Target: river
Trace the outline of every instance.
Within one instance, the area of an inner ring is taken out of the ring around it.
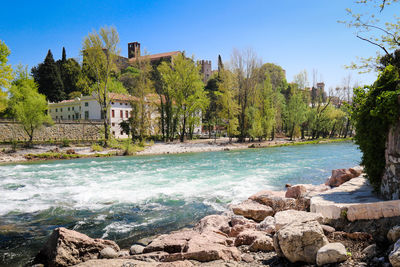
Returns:
[[[28,262],[39,250],[53,229],[62,226],[82,232],[92,237],[99,237],[115,240],[123,247],[127,247],[138,239],[192,225],[201,218],[209,214],[224,211],[229,203],[236,203],[263,189],[283,190],[286,183],[294,184],[301,183],[321,184],[328,178],[332,169],[351,167],[360,164],[361,154],[356,145],[350,142],[338,143],[214,152],[170,155],[99,158],[39,162],[24,164],[0,165],[0,266],[19,266]]]

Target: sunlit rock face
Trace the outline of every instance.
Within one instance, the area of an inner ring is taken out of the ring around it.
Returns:
[[[382,196],[386,199],[399,199],[400,195],[400,121],[389,131],[385,154],[386,164],[385,170],[382,178],[381,187],[381,192]]]

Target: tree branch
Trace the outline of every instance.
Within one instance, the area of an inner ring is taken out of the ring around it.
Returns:
[[[359,37],[358,33],[356,37],[362,40],[370,43],[381,48],[387,55],[391,55],[390,54],[386,49],[385,47],[368,39],[360,36]]]

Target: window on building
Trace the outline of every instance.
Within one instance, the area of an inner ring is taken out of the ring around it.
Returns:
[[[73,112],[74,111],[74,107],[72,107]]]
[[[114,121],[112,124],[113,128],[115,125]]]
[[[55,111],[58,112],[58,109],[56,107]]]
[[[128,104],[129,103],[125,103],[126,107]]]
[[[62,110],[64,109],[60,108],[60,112],[64,111]]]
[[[74,120],[74,115],[72,115],[72,120]]]
[[[85,120],[88,120],[89,118],[89,111],[85,111]]]
[[[115,131],[112,131],[112,133],[115,137]]]
[[[122,132],[121,130],[120,135],[123,135],[123,131]]]
[[[112,105],[114,105],[114,102],[112,102]]]
[[[112,118],[115,118],[115,110],[111,110],[112,116]]]
[[[125,116],[127,119],[129,115],[128,111],[125,111]]]
[[[124,104],[120,102],[120,105],[122,105]]]
[[[56,119],[58,119],[58,116],[56,116]]]
[[[68,111],[70,111],[70,107],[68,107]]]
[[[68,120],[70,120],[70,115],[68,115]]]
[[[88,107],[88,102],[85,102],[85,107]]]
[[[123,112],[124,111],[120,110],[120,117],[123,118]]]
[[[60,116],[61,121],[63,118],[63,116]]]

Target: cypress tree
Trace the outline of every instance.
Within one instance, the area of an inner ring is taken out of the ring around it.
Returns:
[[[39,86],[39,93],[44,94],[48,101],[55,102],[61,101],[66,99],[66,95],[64,91],[63,83],[61,77],[59,68],[54,60],[51,50],[49,50],[45,59],[43,63],[41,63],[36,67],[32,68],[32,74],[35,80]]]
[[[65,47],[63,47],[62,52],[62,57],[61,62],[64,63],[65,63],[67,59],[66,56],[66,52]]]

